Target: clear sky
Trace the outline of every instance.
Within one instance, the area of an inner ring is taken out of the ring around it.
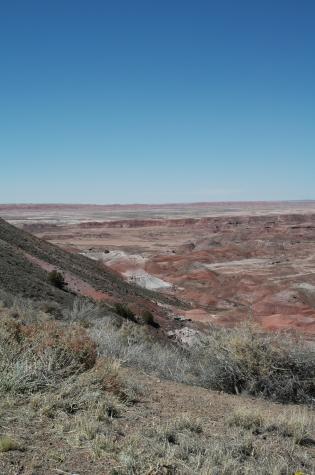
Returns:
[[[0,0],[0,202],[146,203],[230,200],[315,199],[315,2],[311,0],[216,0],[125,0]]]

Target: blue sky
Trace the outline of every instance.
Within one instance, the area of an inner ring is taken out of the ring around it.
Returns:
[[[72,0],[0,1],[0,202],[146,203],[233,200],[315,199],[315,3],[311,0],[218,1],[152,0],[139,1]]]

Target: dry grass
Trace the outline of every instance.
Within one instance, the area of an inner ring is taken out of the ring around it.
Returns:
[[[105,319],[100,321],[90,329],[89,333],[93,339],[97,343],[99,354],[105,356],[120,360],[123,365],[136,367],[148,373],[155,373],[161,377],[179,382],[193,382],[189,357],[187,351],[166,341],[160,341],[152,337],[145,327],[129,322],[119,326],[110,319]]]
[[[12,438],[8,436],[0,436],[0,452],[6,452],[14,450],[18,450],[20,448],[18,443]]]
[[[275,431],[279,434],[284,437],[289,437],[293,439],[295,444],[306,445],[315,445],[314,417],[310,416],[310,414],[301,408],[301,409],[280,414],[275,420],[270,421],[268,427],[267,425],[266,430],[271,431]]]
[[[227,417],[226,421],[229,426],[234,426],[243,428],[247,430],[258,431],[263,427],[264,419],[262,413],[258,409],[255,411],[251,410],[247,410],[242,407],[234,411]]]
[[[245,393],[282,402],[306,403],[312,405],[315,401],[315,350],[302,340],[279,334],[267,335],[259,333],[253,325],[244,325],[237,329],[230,330],[222,329],[213,329],[208,337],[203,339],[201,344],[188,350],[167,342],[162,342],[152,338],[144,328],[130,322],[118,327],[111,319],[105,319],[96,323],[90,330],[90,334],[97,343],[99,354],[116,358],[128,366],[135,366],[147,372],[153,372],[164,378],[236,394]]]
[[[102,313],[100,307],[96,305],[92,302],[82,298],[76,298],[73,302],[72,306],[64,309],[63,314],[63,319],[71,323],[79,323],[85,326],[90,326],[96,319],[101,317]]]
[[[262,334],[253,325],[246,324],[234,330],[220,329],[214,329],[206,344],[193,355],[199,368],[199,382],[202,386],[236,394],[245,393],[286,403],[290,402],[314,404],[315,400],[315,352],[314,347],[307,345],[303,339],[294,338],[281,334]]]
[[[25,325],[10,317],[2,317],[0,323],[0,390],[2,394],[9,392],[20,393],[30,393],[54,386],[59,382],[73,374],[79,373],[93,366],[96,360],[96,351],[94,343],[81,327],[64,327],[54,322]]]
[[[112,421],[120,417],[129,405],[133,404],[138,397],[138,387],[121,375],[119,362],[108,358],[96,359],[95,343],[91,339],[84,328],[50,321],[46,322],[35,321],[27,325],[7,314],[1,314],[0,327],[0,389],[1,393],[0,428],[6,419],[16,421],[16,413],[23,414],[21,421],[37,425],[44,419],[53,429],[51,436],[59,434],[66,444],[75,449],[84,448],[95,457],[102,457],[113,445],[115,434],[112,430]],[[1,451],[9,451],[17,448],[8,436],[0,439]],[[34,437],[37,429],[32,429]]]
[[[134,387],[121,377],[118,362],[109,360],[101,360],[92,370],[83,373],[77,377],[73,377],[66,381],[54,391],[34,397],[31,401],[32,406],[36,408],[37,413],[54,420],[54,427],[66,440],[71,447],[88,449],[95,458],[103,457],[110,449],[112,450],[115,444],[116,435],[112,425],[113,420],[121,417],[129,405],[133,404],[135,397]]]
[[[314,418],[304,408],[288,410],[284,411],[282,409],[278,417],[267,415],[258,410],[249,410],[242,407],[234,411],[226,419],[227,424],[232,427],[236,426],[253,432],[259,434],[264,434],[272,432],[281,436],[291,438],[295,444],[306,445],[308,444],[315,445],[315,429]]]
[[[250,430],[239,427],[231,427],[225,432],[213,435],[204,431],[199,421],[191,420],[185,416],[184,421],[180,418],[164,425],[157,425],[145,432],[134,434],[121,449],[118,456],[118,467],[112,472],[118,475],[140,474],[180,474],[189,475],[193,474],[210,475],[216,474],[235,475],[249,474],[254,475],[289,475],[300,470],[307,475],[312,466],[310,459],[295,443],[274,433],[268,433],[264,440]]]
[[[311,352],[297,344],[293,350],[287,340],[279,343],[279,337],[267,337],[247,328],[231,331],[215,330],[201,349],[188,351],[171,344],[154,339],[144,327],[128,322],[117,322],[91,305],[77,302],[70,311],[70,323],[45,320],[42,313],[26,315],[24,322],[20,317],[21,310],[14,316],[2,306],[0,325],[0,428],[5,431],[0,441],[1,450],[6,458],[19,447],[4,429],[13,424],[20,440],[27,441],[31,432],[33,440],[30,455],[36,451],[42,434],[57,442],[48,449],[54,467],[67,462],[69,453],[94,462],[95,473],[102,473],[104,465],[112,475],[194,474],[209,475],[291,475],[299,471],[308,475],[314,471],[310,454],[314,440],[314,422],[306,409],[285,410],[279,405],[279,415],[272,417],[258,405],[256,410],[246,410],[240,397],[240,407],[218,425],[212,426],[208,420],[214,407],[202,407],[202,417],[194,418],[195,404],[193,397],[181,410],[174,404],[174,417],[169,419],[153,418],[148,406],[160,412],[159,404],[168,404],[169,399],[152,401],[157,387],[144,402],[137,381],[131,382],[135,373],[127,366],[133,366],[168,379],[223,389],[229,392],[246,392],[276,399],[285,394],[285,401],[298,397],[299,401],[308,401],[313,386],[301,379],[304,372],[312,370]],[[209,394],[206,390],[164,382],[163,390],[171,384],[179,392],[185,387],[194,395],[194,390]],[[84,323],[87,317],[92,320],[88,331],[77,323]],[[33,473],[50,473],[46,468],[41,472],[34,464]],[[138,405],[134,404],[140,397],[143,401]],[[281,383],[286,389],[279,393]],[[43,452],[39,452],[39,459],[43,457]]]
[[[71,323],[62,325],[43,317],[44,312],[34,310],[29,301],[24,302],[13,299],[11,303],[11,312],[15,312],[11,321],[11,331],[18,333],[38,348],[42,345],[50,353],[49,360],[56,358],[56,348],[59,360],[63,358],[70,364],[71,357],[86,368],[93,366],[96,358],[96,343],[99,355],[119,360],[123,365],[136,367],[149,373],[153,372],[164,378],[232,393],[245,393],[282,402],[291,402],[313,404],[315,400],[315,350],[300,339],[278,334],[261,334],[251,325],[244,325],[237,329],[212,329],[208,337],[203,339],[201,344],[188,350],[167,341],[158,340],[152,336],[145,326],[115,319],[107,310],[84,299],[75,299],[72,307],[63,311],[63,319]],[[16,347],[17,339],[15,334],[12,346]],[[14,366],[22,369],[23,361]],[[25,355],[32,353],[29,348],[25,349]],[[88,327],[90,339],[83,327]],[[0,335],[5,346],[7,341]],[[21,320],[29,324],[22,325]]]

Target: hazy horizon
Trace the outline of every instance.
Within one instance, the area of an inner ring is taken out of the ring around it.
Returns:
[[[145,202],[110,202],[104,203],[82,202],[0,202],[0,206],[90,206],[119,207],[146,206],[150,207],[159,206],[180,206],[199,205],[232,204],[256,204],[299,203],[314,203],[315,199],[291,199],[285,200],[279,199],[277,200],[244,200],[240,201],[234,200],[223,200],[203,201],[161,202],[151,202],[153,203]]]

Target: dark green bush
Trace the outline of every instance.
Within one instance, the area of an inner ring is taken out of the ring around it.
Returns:
[[[48,275],[48,281],[57,288],[64,290],[67,285],[64,279],[64,277],[62,273],[56,270],[52,270]]]
[[[130,308],[126,305],[120,303],[116,303],[114,307],[115,311],[115,313],[127,320],[135,322],[137,322],[135,315]]]
[[[159,328],[160,326],[154,319],[154,317],[152,313],[150,311],[146,310],[142,313],[142,319],[144,323],[151,326],[155,328]]]

